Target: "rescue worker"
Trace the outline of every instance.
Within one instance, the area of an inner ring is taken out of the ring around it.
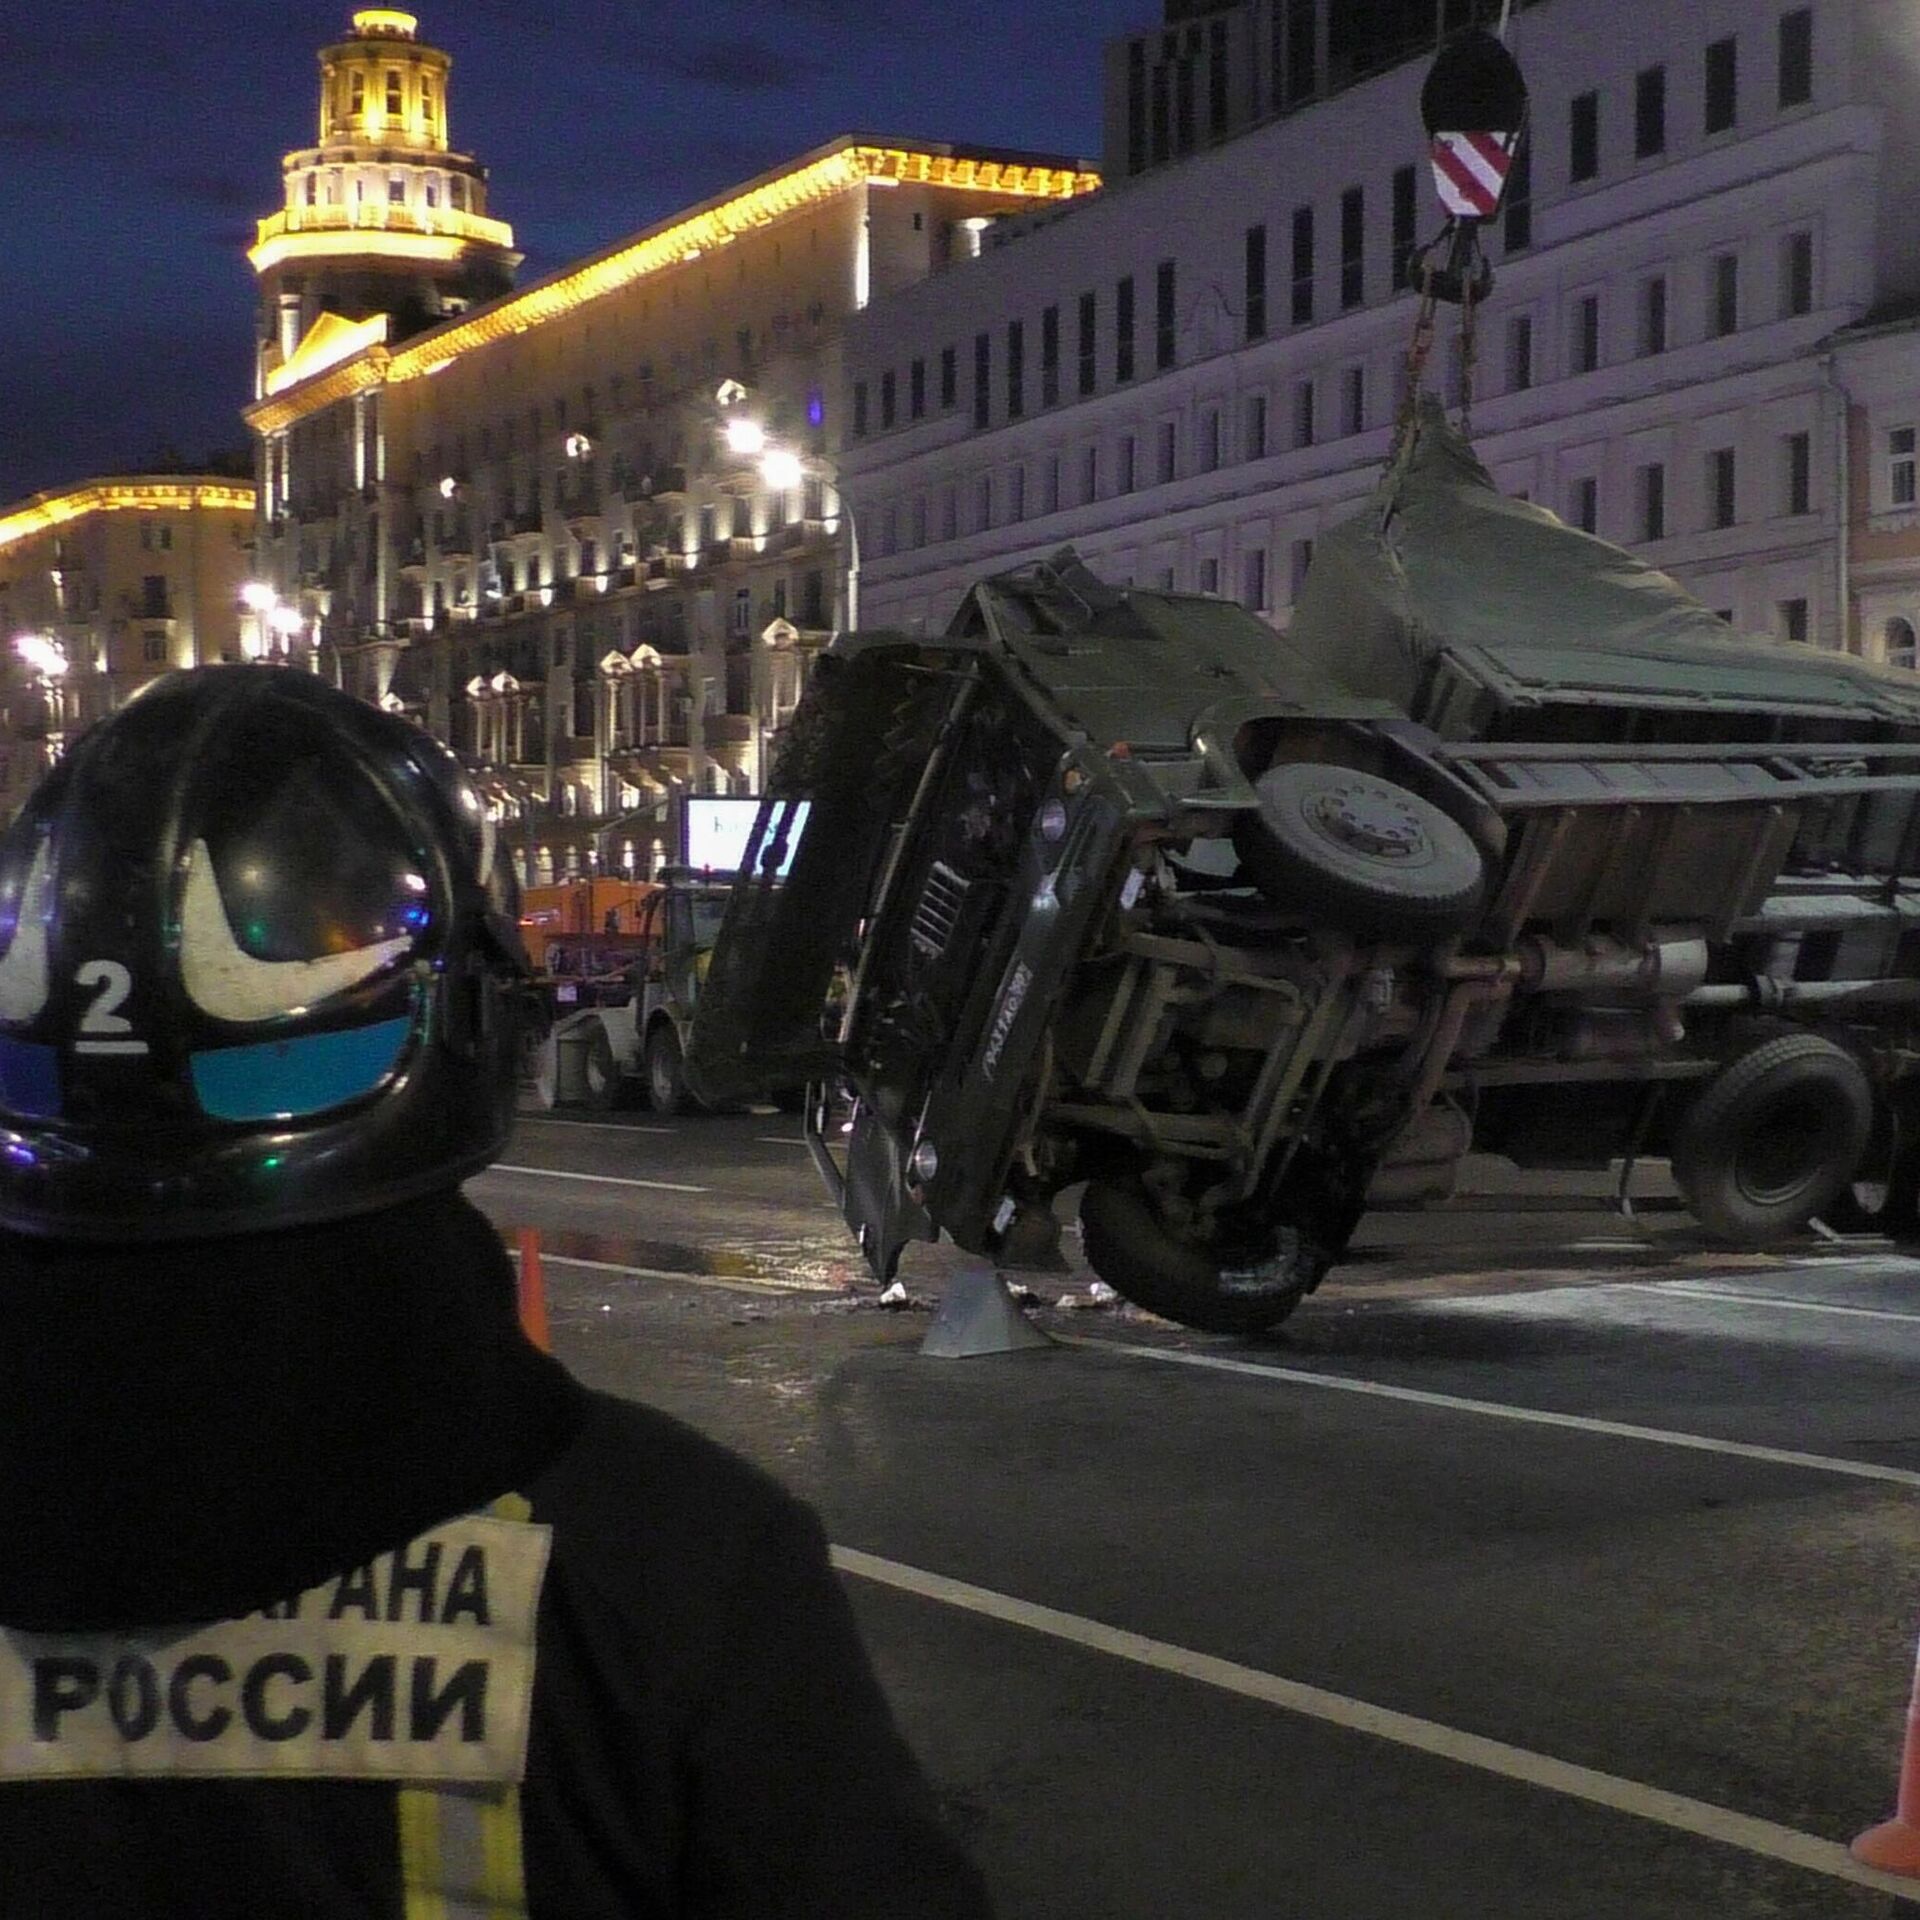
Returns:
[[[524,957],[485,811],[451,755],[415,729],[295,671],[233,666],[172,675],[76,742],[0,843],[0,1909],[6,1920],[651,1920],[655,1917],[977,1920],[987,1903],[889,1717],[811,1513],[757,1471],[663,1415],[586,1389],[521,1335],[501,1240],[458,1185],[500,1153],[513,1112]]]

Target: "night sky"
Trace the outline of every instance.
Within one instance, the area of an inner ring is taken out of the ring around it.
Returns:
[[[143,468],[166,450],[191,459],[247,443],[237,410],[250,396],[253,279],[244,257],[254,220],[281,205],[280,157],[315,138],[318,48],[344,36],[355,0],[58,0],[0,21],[0,253],[9,286],[0,317],[0,503],[106,472]],[[1112,35],[1159,19],[1157,0],[736,0],[679,8],[611,0],[420,0],[421,37],[452,52],[452,142],[491,168],[492,212],[514,225],[527,281],[845,131],[1099,156],[1101,47]]]

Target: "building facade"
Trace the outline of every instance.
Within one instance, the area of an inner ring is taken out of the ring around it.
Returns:
[[[1884,654],[1887,613],[1857,598],[1873,582],[1870,540],[1847,560],[1850,488],[1875,462],[1872,434],[1907,430],[1920,388],[1901,334],[1845,342],[1920,294],[1920,262],[1903,186],[1920,157],[1914,38],[1897,0],[1701,0],[1682,9],[1657,0],[1538,0],[1508,22],[1533,97],[1530,142],[1487,243],[1499,279],[1476,329],[1471,426],[1497,481],[1669,569],[1739,629]],[[982,253],[938,289],[909,288],[849,323],[846,376],[868,422],[841,462],[867,541],[865,621],[924,629],[942,626],[974,577],[1073,544],[1107,577],[1229,594],[1283,624],[1320,531],[1352,511],[1377,478],[1403,397],[1414,310],[1408,255],[1439,228],[1419,112],[1423,53],[1135,175]],[[950,361],[962,375],[925,409],[873,410],[872,395]],[[1877,429],[1857,418],[1842,361],[1878,365]],[[1447,349],[1432,363],[1438,383],[1457,400],[1467,368]]]
[[[1098,176],[1063,158],[837,139],[526,287],[402,338],[388,313],[321,310],[284,360],[270,364],[248,419],[259,440],[258,569],[322,671],[361,696],[410,713],[477,763],[525,885],[599,873],[646,875],[671,854],[672,798],[687,792],[755,792],[808,662],[846,615],[856,534],[838,499],[836,459],[845,431],[839,336],[850,313],[972,258],[995,219],[1088,193]],[[786,467],[779,473],[733,442],[728,425],[748,422]]]
[[[242,608],[257,501],[251,484],[209,474],[98,479],[0,508],[0,636],[7,650],[0,664],[0,819],[9,819],[77,728],[117,708],[169,669],[247,658],[255,625]]]

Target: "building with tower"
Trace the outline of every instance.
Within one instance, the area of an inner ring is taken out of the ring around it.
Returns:
[[[259,230],[263,333],[258,397],[245,413],[258,443],[257,586],[286,628],[287,651],[363,697],[414,717],[473,761],[524,883],[649,873],[673,855],[677,796],[756,791],[812,656],[845,620],[857,546],[835,464],[848,429],[839,340],[848,315],[978,255],[994,222],[1067,202],[1098,187],[1098,174],[1072,159],[844,135],[524,286],[475,301],[484,277],[511,271],[510,234],[485,216],[479,169],[446,153],[445,56],[425,57],[410,17],[361,12],[353,37],[323,53],[322,146],[287,157],[287,206]],[[764,463],[726,431],[748,424],[785,463]]]
[[[284,206],[261,222],[249,254],[259,287],[257,397],[288,384],[347,341],[397,340],[509,291],[522,256],[514,251],[512,228],[489,214],[486,170],[472,156],[451,149],[449,134],[450,54],[419,41],[417,19],[405,12],[378,7],[355,12],[347,38],[321,51],[317,145],[287,153],[283,162]]]

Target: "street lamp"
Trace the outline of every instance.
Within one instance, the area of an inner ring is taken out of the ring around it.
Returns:
[[[64,701],[62,683],[70,667],[64,647],[58,639],[47,633],[21,633],[14,639],[14,650],[32,676],[44,704],[46,715],[46,739],[50,759],[58,757],[61,751],[65,725]]]

